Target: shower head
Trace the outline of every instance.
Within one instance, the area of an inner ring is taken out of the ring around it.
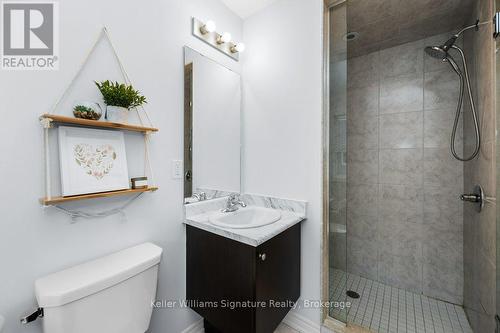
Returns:
[[[448,57],[448,52],[443,49],[442,46],[429,46],[425,48],[425,52],[432,57],[435,58],[439,59],[444,60]]]
[[[437,46],[429,46],[425,48],[425,52],[429,55],[434,58],[440,59],[444,61],[448,58],[448,52],[450,48],[452,48],[456,41],[458,37],[459,36],[455,35],[454,36],[447,40],[443,45]]]

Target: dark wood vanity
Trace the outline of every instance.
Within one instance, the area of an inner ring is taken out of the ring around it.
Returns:
[[[205,332],[236,333],[273,333],[300,295],[300,267],[301,227],[298,223],[256,247],[252,246],[191,226],[187,224],[186,287],[186,298],[190,303],[190,307],[205,319]]]

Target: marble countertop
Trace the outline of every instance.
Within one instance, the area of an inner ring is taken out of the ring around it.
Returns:
[[[202,213],[197,215],[187,217],[184,223],[197,228],[252,246],[256,247],[305,219],[305,215],[295,212],[278,209],[277,210],[281,212],[281,219],[274,223],[260,227],[244,229],[233,229],[220,227],[211,223],[208,218],[213,214],[217,212],[216,210]]]

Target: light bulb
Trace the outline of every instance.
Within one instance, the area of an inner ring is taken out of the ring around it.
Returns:
[[[225,43],[227,43],[231,41],[231,34],[227,32],[224,32],[221,37],[221,41]]]
[[[241,42],[236,45],[236,50],[241,53],[242,52],[244,52],[246,47],[244,43]]]
[[[204,34],[211,33],[215,31],[216,29],[216,24],[214,21],[210,20],[209,19],[200,29],[201,33]]]
[[[222,44],[227,43],[231,41],[231,34],[227,32],[222,33],[224,34],[218,36],[217,41],[218,44]]]
[[[239,42],[231,47],[231,51],[234,53],[240,53],[244,52],[245,48],[245,44],[241,42]]]
[[[216,29],[216,23],[214,21],[210,20],[206,22],[205,26],[206,30],[210,33],[215,31]]]

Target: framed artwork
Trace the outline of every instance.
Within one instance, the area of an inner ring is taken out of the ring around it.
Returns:
[[[68,196],[121,190],[130,188],[124,136],[122,131],[103,130],[75,127],[62,126],[58,127],[59,150],[62,196]]]

